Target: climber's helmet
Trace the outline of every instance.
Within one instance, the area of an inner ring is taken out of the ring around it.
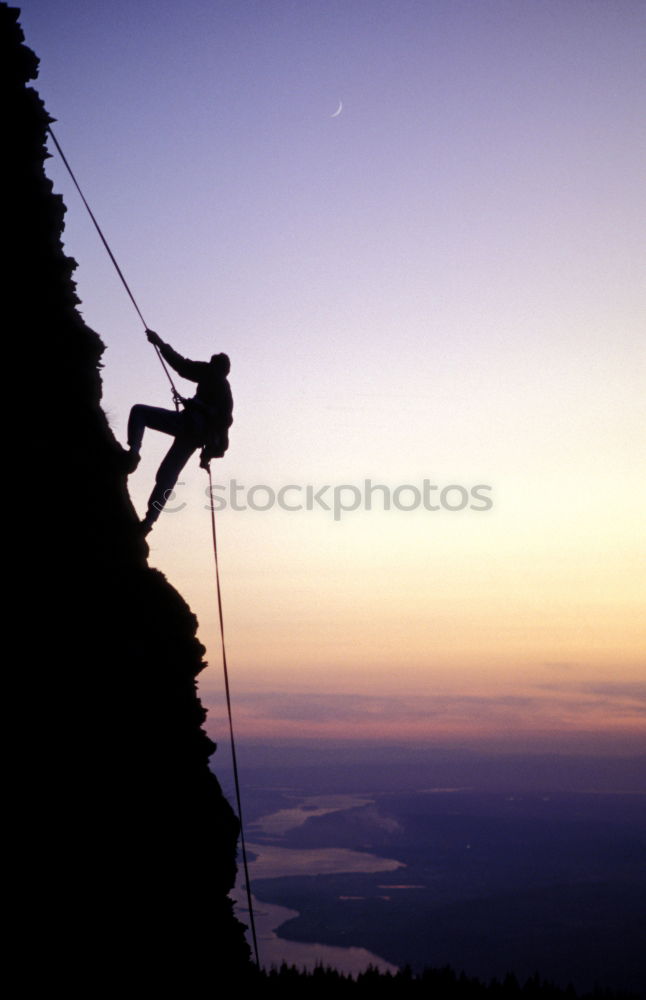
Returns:
[[[229,356],[223,353],[212,355],[210,362],[216,371],[223,376],[227,376],[230,371],[230,361]]]

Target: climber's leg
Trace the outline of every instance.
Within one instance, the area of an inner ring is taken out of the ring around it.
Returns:
[[[138,404],[132,407],[128,422],[128,440],[129,450],[124,452],[122,464],[128,474],[133,473],[139,464],[141,447],[145,428],[149,428],[173,435],[179,433],[182,428],[182,422],[183,414],[174,411]]]
[[[199,445],[193,436],[185,433],[179,434],[161,463],[157,473],[155,485],[148,502],[148,509],[141,526],[146,534],[149,531],[167,502],[170,498],[180,472]]]
[[[178,412],[141,404],[137,404],[131,408],[128,424],[128,443],[130,450],[138,454],[141,448],[142,441],[145,428],[157,430],[167,434],[176,435],[182,427],[182,414]]]

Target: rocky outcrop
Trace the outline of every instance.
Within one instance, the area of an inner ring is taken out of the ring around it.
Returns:
[[[3,180],[3,227],[7,240],[5,316],[13,316],[4,336],[13,358],[9,378],[19,378],[19,396],[11,411],[8,437],[17,441],[11,528],[17,556],[10,566],[11,626],[22,647],[16,672],[26,684],[27,717],[20,716],[12,770],[23,795],[17,812],[23,820],[19,857],[20,909],[29,920],[24,933],[46,976],[72,983],[90,974],[95,981],[146,982],[176,974],[201,986],[214,983],[214,969],[241,976],[249,969],[249,952],[227,895],[234,881],[238,823],[207,763],[215,748],[202,729],[205,714],[196,693],[196,678],[204,665],[193,613],[160,572],[147,567],[147,553],[127,491],[117,445],[101,407],[102,340],[82,319],[72,278],[75,265],[60,246],[65,208],[43,171],[48,113],[29,82],[37,76],[38,59],[23,43],[17,9],[0,4],[1,82],[6,123]]]

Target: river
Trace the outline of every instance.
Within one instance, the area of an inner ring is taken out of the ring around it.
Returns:
[[[313,942],[308,944],[280,939],[275,932],[286,921],[298,915],[297,911],[259,901],[252,897],[261,965],[266,968],[286,962],[309,970],[320,964],[333,967],[344,973],[355,975],[371,965],[383,971],[396,972],[396,967],[363,948],[329,946]],[[293,875],[337,874],[347,872],[387,872],[403,867],[401,862],[343,848],[294,849],[255,841],[247,842],[247,851],[255,856],[249,865],[251,884],[257,879]],[[289,830],[304,823],[308,818],[372,803],[370,798],[350,795],[304,796],[292,807],[263,816],[250,826],[250,833],[279,839]],[[242,870],[232,897],[236,902],[236,911],[244,924],[249,922]]]

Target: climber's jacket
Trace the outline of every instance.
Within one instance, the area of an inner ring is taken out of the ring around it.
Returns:
[[[222,457],[228,447],[228,429],[233,421],[233,400],[230,385],[226,376],[219,370],[213,359],[208,362],[195,361],[184,358],[169,345],[163,342],[158,345],[162,356],[181,377],[198,384],[194,397],[184,400],[185,411],[191,423],[191,428],[202,445],[201,464],[205,465],[211,458]]]

